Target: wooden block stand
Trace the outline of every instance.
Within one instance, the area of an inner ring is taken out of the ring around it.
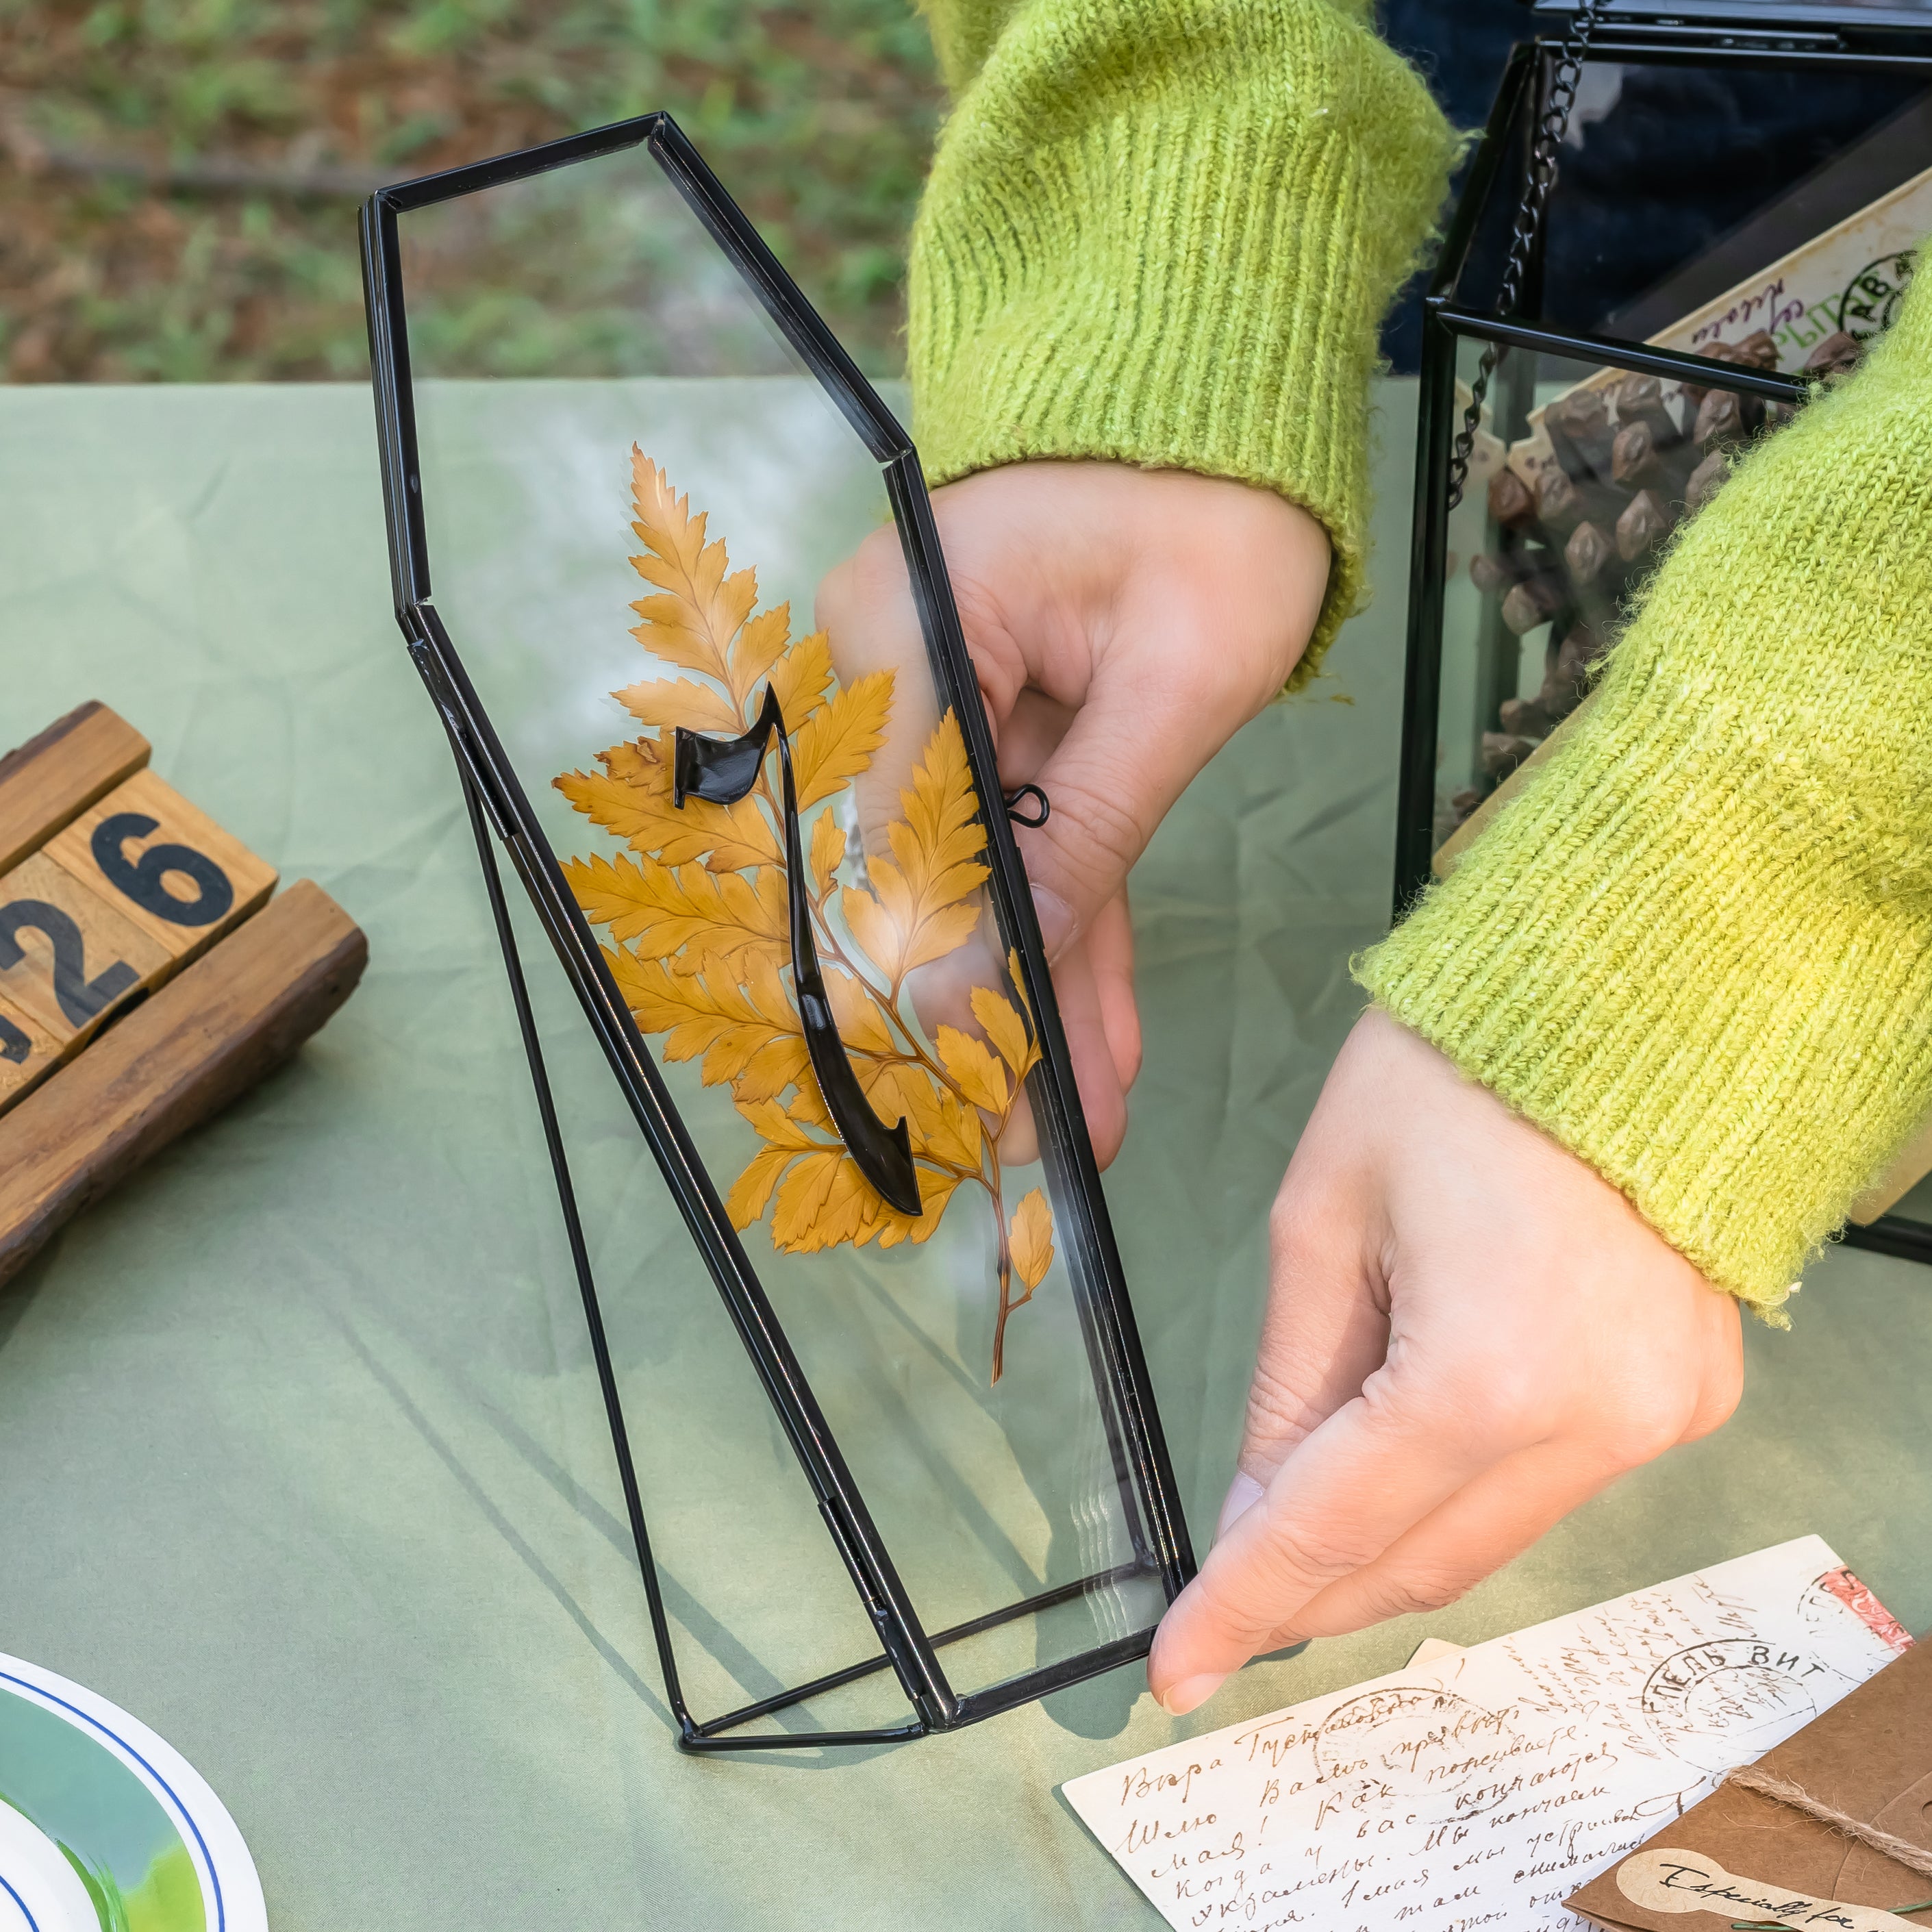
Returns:
[[[16,1272],[58,1227],[162,1148],[238,1096],[320,1027],[346,999],[367,964],[365,936],[324,892],[305,880],[274,898],[274,872],[147,770],[148,742],[104,705],[87,704],[0,760],[0,1282]]]

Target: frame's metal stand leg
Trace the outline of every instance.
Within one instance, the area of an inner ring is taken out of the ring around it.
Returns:
[[[689,1752],[715,1753],[901,1742],[928,1734],[924,1722],[855,1730],[829,1730],[784,1736],[719,1736],[718,1731],[889,1665],[886,1654],[702,1726],[693,1720],[683,1696],[588,1253],[541,1044],[492,844],[490,825],[474,781],[460,757],[456,760],[535,1093],[583,1304],[649,1610],[667,1699],[679,1726],[678,1747]]]
[[[535,1093],[591,1340],[599,1383],[614,1444],[626,1507],[646,1595],[652,1627],[666,1693],[684,1740],[694,1738],[698,1732],[683,1697],[599,1306],[592,1269],[540,1042],[491,842],[490,830],[475,784],[459,761],[464,796]]]

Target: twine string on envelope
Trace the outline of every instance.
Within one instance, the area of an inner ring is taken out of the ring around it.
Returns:
[[[1821,1801],[1797,1784],[1753,1766],[1742,1766],[1730,1771],[1724,1781],[1740,1785],[1800,1811],[1922,1876],[1932,1877],[1932,1852],[1880,1829]]]
[[[1932,1852],[1867,1823],[1822,1801],[1794,1782],[1750,1766],[1732,1769],[1723,1781],[1737,1784],[1800,1811],[1922,1876],[1932,1876]],[[1734,1932],[1790,1932],[1778,1921],[1760,1926],[1756,1922],[1732,1922]],[[1916,1912],[1932,1906],[1932,1899],[1912,1905],[1888,1908],[1896,1913]]]

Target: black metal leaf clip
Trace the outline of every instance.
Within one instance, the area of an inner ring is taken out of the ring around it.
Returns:
[[[725,806],[742,801],[755,786],[772,735],[776,735],[781,765],[790,945],[795,991],[809,1059],[828,1113],[860,1173],[889,1204],[902,1213],[917,1216],[922,1211],[921,1195],[906,1119],[889,1129],[881,1120],[856,1079],[827,998],[813,937],[790,749],[776,692],[768,684],[760,716],[748,731],[731,740],[712,739],[680,727],[676,730],[673,774],[673,803],[680,809],[688,795]]]

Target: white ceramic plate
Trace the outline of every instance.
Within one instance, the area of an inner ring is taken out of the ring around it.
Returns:
[[[41,1668],[0,1654],[0,1932],[261,1932],[267,1930],[258,1876],[238,1828],[212,1790],[178,1753],[146,1726],[95,1694]]]

